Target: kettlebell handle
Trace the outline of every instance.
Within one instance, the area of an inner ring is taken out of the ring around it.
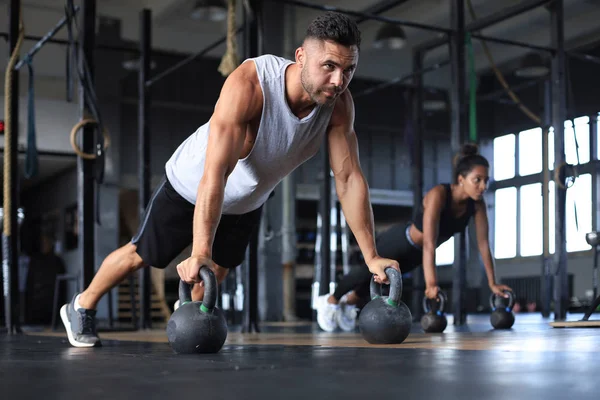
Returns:
[[[391,267],[386,267],[384,271],[386,274],[390,282],[390,291],[389,296],[387,301],[389,305],[397,307],[402,295],[403,286],[401,273],[397,270]],[[381,296],[381,285],[376,283],[373,276],[370,283],[370,290],[371,300]]]
[[[514,295],[512,291],[505,290],[504,293],[508,294],[509,302],[509,303],[506,307],[506,311],[509,312],[513,309],[514,305]],[[492,293],[490,297],[490,306],[493,312],[494,311],[498,308],[494,305],[494,300],[497,294],[493,293]]]
[[[204,283],[204,297],[200,309],[204,312],[211,312],[215,307],[218,294],[217,291],[216,278],[213,271],[208,266],[202,265],[199,271],[199,275]],[[192,301],[191,290],[191,285],[180,279],[179,288],[179,295],[180,305],[187,303]]]
[[[445,308],[447,303],[447,296],[445,292],[439,289],[437,297],[440,300],[437,315],[441,315],[445,312]],[[431,310],[431,307],[429,307],[431,300],[425,296],[423,298],[423,308],[426,314],[427,313]]]

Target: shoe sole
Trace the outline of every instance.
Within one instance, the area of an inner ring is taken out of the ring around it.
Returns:
[[[342,331],[347,332],[351,332],[355,331],[356,327],[356,321],[354,324],[352,327],[353,328],[348,329],[348,328],[343,322],[342,324],[338,318],[337,321],[338,325]]]
[[[351,332],[355,331],[357,324],[357,322],[355,318],[353,323],[351,328],[348,328],[348,325],[341,321],[343,320],[341,316],[342,311],[340,309],[340,313],[336,314],[336,321],[341,330],[345,332]]]
[[[320,303],[318,304],[316,309],[317,313],[317,321],[319,328],[326,332],[330,333],[335,331],[337,327],[337,320],[334,316],[335,325],[329,329],[324,328],[325,324],[320,309],[322,309],[324,300],[320,298],[319,301]]]
[[[331,329],[330,330],[324,328],[324,324],[322,321],[321,316],[320,318],[317,311],[317,321],[320,329],[321,329],[326,332],[332,332],[336,330],[337,326],[335,326]]]
[[[72,331],[70,322],[67,316],[67,309],[68,305],[66,304],[61,307],[60,312],[61,319],[66,330],[70,344],[75,347],[85,348],[90,347],[94,347],[97,343],[87,343],[79,342],[74,339]]]

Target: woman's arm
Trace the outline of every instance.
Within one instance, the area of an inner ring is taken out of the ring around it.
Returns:
[[[444,186],[438,185],[430,190],[425,196],[423,200],[423,206],[424,210],[423,217],[423,268],[426,286],[426,296],[433,299],[437,297],[438,288],[436,272],[435,253],[437,241],[440,216],[441,212],[446,200],[446,192]]]
[[[505,290],[512,290],[511,288],[505,285],[497,285],[495,277],[495,267],[489,244],[489,226],[485,201],[478,201],[475,206],[475,213],[474,217],[476,229],[476,234],[478,246],[486,272],[489,287],[495,294],[507,297],[503,292]]]

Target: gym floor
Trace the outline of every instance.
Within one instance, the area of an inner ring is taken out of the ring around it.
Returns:
[[[365,399],[372,395],[414,399],[597,399],[600,391],[600,328],[553,328],[538,314],[518,314],[513,330],[497,331],[491,329],[488,315],[469,315],[467,326],[454,327],[450,315],[448,329],[442,334],[424,334],[416,323],[409,337],[400,345],[377,346],[366,343],[358,333],[323,333],[314,324],[302,323],[261,324],[261,333],[241,334],[232,327],[225,345],[219,353],[208,355],[176,355],[170,350],[164,329],[135,332],[102,332],[103,347],[87,349],[70,347],[64,332],[39,331],[13,336],[1,335],[0,340],[0,382],[4,393],[10,394],[9,398],[105,399],[164,398],[242,399],[267,398],[306,399]]]

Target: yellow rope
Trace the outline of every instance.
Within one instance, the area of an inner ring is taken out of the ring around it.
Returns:
[[[519,109],[526,115],[535,122],[541,126],[541,117],[534,113],[522,103],[519,97],[514,93],[497,67],[489,49],[485,41],[482,40],[482,46],[490,64],[498,80],[514,103],[518,105]],[[569,188],[559,179],[561,170],[567,167],[567,163],[562,161],[554,170],[554,182],[560,188],[565,190]],[[477,19],[471,0],[467,0],[467,4],[471,16],[473,20]],[[543,136],[549,134],[549,127],[543,132]]]
[[[489,49],[485,41],[481,41],[485,53],[498,80],[514,103],[518,105],[519,109],[531,119],[538,124],[541,125],[541,118],[533,112],[521,102],[520,98],[514,93],[506,81],[503,75],[497,67]],[[471,0],[467,0],[469,11],[473,20],[477,19],[474,9],[472,5]]]
[[[218,68],[218,70],[222,75],[226,77],[234,71],[238,67],[239,63],[237,54],[236,25],[235,15],[236,11],[236,0],[228,0],[227,36],[227,42],[226,44],[227,48],[225,53]]]
[[[90,160],[94,159],[98,156],[93,153],[86,153],[81,150],[77,144],[76,141],[77,132],[84,126],[88,124],[96,124],[97,126],[98,122],[90,118],[85,118],[78,122],[72,129],[70,135],[70,141],[71,145],[75,152],[78,156],[84,159]],[[110,144],[110,138],[107,131],[105,127],[103,130],[104,142],[104,149],[108,148]]]
[[[5,75],[5,103],[4,112],[6,120],[5,122],[4,165],[4,180],[3,191],[4,195],[3,206],[3,231],[5,236],[11,236],[10,217],[12,214],[12,208],[10,192],[10,188],[12,184],[11,177],[12,170],[11,159],[11,146],[13,138],[13,133],[16,137],[15,140],[18,140],[18,132],[13,132],[13,122],[11,117],[12,113],[12,96],[13,94],[12,81],[13,74],[15,73],[14,68],[18,59],[21,46],[24,39],[24,27],[21,9],[19,9],[19,34],[17,42],[7,65]]]

